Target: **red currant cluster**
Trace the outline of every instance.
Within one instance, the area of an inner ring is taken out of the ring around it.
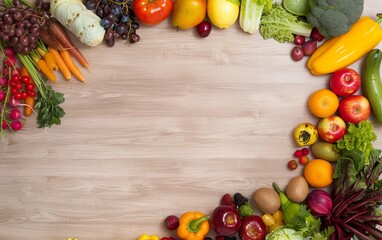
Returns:
[[[31,80],[29,76],[21,76],[17,73],[13,75],[12,75],[11,79],[8,82],[8,84],[11,89],[11,93],[16,100],[25,99],[29,96],[31,97],[35,97],[36,95],[34,83]]]

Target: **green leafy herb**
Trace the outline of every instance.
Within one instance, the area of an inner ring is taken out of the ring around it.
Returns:
[[[38,100],[35,106],[35,107],[39,109],[38,115],[37,117],[38,127],[41,128],[50,127],[55,124],[56,125],[60,125],[61,123],[61,119],[65,114],[64,110],[59,106],[59,105],[65,101],[64,96],[62,93],[55,92],[50,85],[45,88],[45,92],[46,98],[43,97]]]

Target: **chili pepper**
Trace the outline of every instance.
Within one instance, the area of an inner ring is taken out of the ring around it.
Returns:
[[[177,236],[183,240],[203,240],[204,237],[208,234],[210,227],[209,223],[208,221],[209,217],[200,212],[186,212],[180,217],[179,222],[179,226],[177,229]]]
[[[353,24],[348,32],[346,33],[330,39],[321,45],[312,55],[308,60],[307,65],[313,75],[324,75],[346,67],[357,61],[357,60],[377,46],[382,39],[382,30],[380,26],[382,22],[382,17],[378,14],[378,20],[374,21],[374,20],[366,16],[361,17],[358,21]]]
[[[147,234],[144,234],[140,236],[137,240],[159,240],[159,237],[157,235],[153,235],[151,236]]]

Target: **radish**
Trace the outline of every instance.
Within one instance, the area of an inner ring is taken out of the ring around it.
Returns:
[[[0,90],[0,102],[4,101],[6,97],[6,93],[2,90]]]
[[[11,56],[15,57],[16,54],[14,49],[12,47],[8,46],[3,49],[4,51],[4,55],[7,56]]]
[[[0,85],[3,86],[7,86],[8,82],[8,80],[4,77],[0,77]]]
[[[15,109],[12,109],[10,115],[9,114],[10,118],[10,119],[15,120],[20,119],[18,118],[22,117],[21,111],[17,108],[13,108]]]
[[[16,62],[16,57],[14,56],[5,56],[5,58],[3,60],[3,64],[8,67],[11,67],[15,66]]]
[[[4,120],[3,119],[2,125],[2,129],[4,129],[8,128],[8,125],[6,121]]]
[[[15,131],[17,131],[21,129],[22,127],[22,123],[18,120],[14,121],[13,121],[10,126],[11,126],[11,129]]]
[[[9,99],[8,105],[11,107],[16,108],[20,106],[21,105],[20,100],[15,99],[13,95],[12,95]]]

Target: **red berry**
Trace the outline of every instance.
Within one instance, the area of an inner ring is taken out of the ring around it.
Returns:
[[[310,152],[308,148],[302,148],[301,151],[302,151],[302,155],[305,156],[309,155]]]
[[[159,240],[175,240],[175,238],[171,237],[163,237]]]
[[[309,161],[309,157],[305,155],[303,157],[302,155],[299,159],[299,163],[303,165],[306,165]]]
[[[288,168],[292,170],[293,170],[297,169],[298,165],[297,161],[293,159],[294,160],[290,160],[288,163]]]
[[[229,193],[225,193],[227,194],[224,194],[220,202],[220,205],[230,205],[234,204],[234,202],[232,197]]]
[[[299,149],[295,151],[294,154],[295,157],[298,158],[302,156],[303,156],[302,150],[299,150]]]

